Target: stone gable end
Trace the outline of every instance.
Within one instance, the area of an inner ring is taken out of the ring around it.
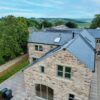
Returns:
[[[35,64],[31,67],[25,70],[24,72],[25,80],[26,90],[31,99],[32,100],[33,100],[32,97],[35,100],[41,100],[37,98],[35,91],[35,84],[42,84],[52,88],[54,91],[54,100],[68,100],[69,93],[75,94],[75,99],[78,100],[89,100],[89,95],[90,85],[92,77],[92,73],[86,66],[86,65],[80,63],[71,53],[66,50],[62,50],[55,53],[55,54],[47,58],[42,61]],[[67,79],[63,78],[57,76],[57,65],[63,65],[64,67],[69,66],[67,67],[71,67],[72,71],[71,72],[71,79]],[[41,73],[40,67],[43,66],[44,66],[45,70],[45,73]]]

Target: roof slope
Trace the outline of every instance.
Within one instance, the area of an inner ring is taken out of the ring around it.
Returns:
[[[86,64],[86,65],[89,69],[94,70],[94,66],[95,60],[94,61],[95,57],[95,49],[86,41],[88,40],[85,40],[83,36],[81,34],[79,35],[73,39],[72,39],[68,42],[67,42],[62,45],[57,47],[52,50],[51,50],[44,55],[35,62],[29,65],[28,67],[30,67],[35,64],[46,59],[47,58],[53,55],[64,48],[65,48],[70,52],[74,55],[72,56],[74,56],[79,60],[80,60],[81,63]]]
[[[95,38],[100,38],[100,29],[87,29],[86,31],[90,34]]]
[[[33,32],[28,41],[30,44],[30,42],[42,44],[40,43],[45,44],[59,45],[62,45],[72,39],[72,33],[71,32],[65,33],[67,32]],[[60,37],[61,38],[59,42],[55,42],[54,40],[59,37]]]
[[[85,40],[83,36],[80,34],[81,35],[77,35],[79,36],[75,38],[73,43],[70,43],[72,44],[68,46],[67,49],[77,58],[82,62],[80,63],[86,64],[89,69],[94,70],[95,59],[94,61],[95,57],[95,49],[86,41],[88,40]]]

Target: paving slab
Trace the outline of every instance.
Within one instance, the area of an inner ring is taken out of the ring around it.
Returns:
[[[4,88],[6,88],[11,89],[13,93],[13,97],[12,100],[29,100],[29,98],[28,98],[26,93],[25,90],[24,77],[24,73],[20,71],[21,72],[19,72],[8,79],[2,83],[0,85],[0,90]]]

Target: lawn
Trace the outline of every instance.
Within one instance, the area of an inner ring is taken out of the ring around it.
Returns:
[[[28,59],[29,58],[25,58],[13,66],[2,73],[0,75],[0,83],[4,81],[19,71],[25,67],[29,64]]]

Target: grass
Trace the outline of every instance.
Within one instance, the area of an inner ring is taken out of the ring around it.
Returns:
[[[28,59],[29,58],[25,58],[23,59],[19,62],[5,71],[0,74],[0,83],[1,83],[16,73],[25,67],[29,64]]]

